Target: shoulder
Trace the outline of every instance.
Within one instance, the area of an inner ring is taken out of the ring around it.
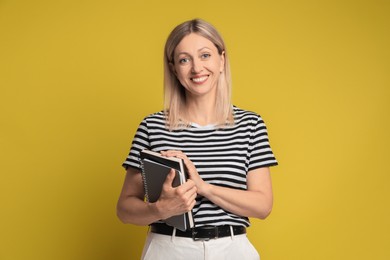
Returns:
[[[166,118],[165,114],[163,111],[159,111],[148,115],[144,117],[140,124],[140,127],[138,128],[142,129],[147,132],[151,133],[153,131],[164,131],[166,128],[166,122],[165,118]]]
[[[263,122],[263,120],[259,114],[255,112],[247,110],[235,106],[233,107],[234,119],[237,124],[244,122],[251,122],[255,123],[259,122]]]
[[[159,111],[148,115],[144,117],[143,122],[146,123],[158,123],[165,124],[165,115],[163,111]]]

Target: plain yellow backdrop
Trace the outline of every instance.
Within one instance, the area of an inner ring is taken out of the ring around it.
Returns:
[[[234,105],[262,114],[268,126],[271,144],[281,165],[272,169],[275,200],[273,212],[265,221],[253,220],[248,235],[264,260],[390,259],[390,208],[390,167],[388,161],[390,153],[390,47],[390,4],[385,0],[340,1],[186,1],[103,1],[99,0],[35,1],[0,0],[0,260],[39,259],[74,260],[139,259],[147,228],[121,224],[115,213],[116,202],[123,181],[124,171],[120,166],[128,152],[136,128],[143,116],[162,109],[162,55],[165,39],[174,26],[186,20],[198,17],[213,23],[224,36],[232,64]]]

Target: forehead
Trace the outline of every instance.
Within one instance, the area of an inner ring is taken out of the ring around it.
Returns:
[[[191,33],[183,38],[176,47],[174,52],[176,56],[177,55],[181,53],[195,53],[203,49],[203,48],[207,48],[213,51],[217,51],[217,49],[215,45],[208,39],[200,35],[195,33]]]

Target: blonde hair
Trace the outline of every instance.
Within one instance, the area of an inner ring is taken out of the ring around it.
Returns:
[[[231,100],[231,91],[232,93],[230,67],[225,45],[223,39],[214,26],[203,20],[199,19],[195,19],[193,20],[187,21],[175,27],[168,37],[165,45],[164,54],[164,110],[167,121],[167,127],[171,130],[182,127],[188,127],[190,122],[185,121],[182,114],[185,109],[186,98],[185,94],[185,90],[177,78],[171,66],[174,62],[173,57],[175,49],[184,37],[192,33],[195,33],[211,41],[216,47],[220,55],[224,55],[225,60],[224,65],[224,69],[221,74],[217,83],[216,108],[216,118],[221,119],[217,123],[219,127],[221,127],[234,124],[233,114]]]

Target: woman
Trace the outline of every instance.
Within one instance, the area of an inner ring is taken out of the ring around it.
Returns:
[[[164,79],[165,106],[163,111],[147,116],[141,123],[134,138],[130,152],[123,165],[128,170],[117,207],[118,217],[125,223],[140,225],[152,225],[143,251],[142,259],[259,259],[259,255],[247,238],[245,229],[250,225],[248,217],[264,219],[270,214],[273,200],[269,167],[278,164],[269,145],[266,127],[260,115],[232,106],[230,98],[231,94],[231,86],[229,62],[224,42],[214,27],[203,20],[196,19],[179,24],[170,34],[165,45],[164,60]],[[164,156],[182,158],[189,173],[189,180],[184,184],[175,188],[171,186],[174,176],[173,170],[167,177],[160,197],[156,203],[145,203],[139,158],[139,154],[144,148],[159,152]],[[160,223],[159,220],[190,211],[194,214],[195,228],[184,232]]]

